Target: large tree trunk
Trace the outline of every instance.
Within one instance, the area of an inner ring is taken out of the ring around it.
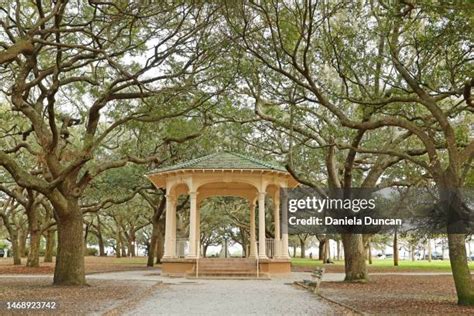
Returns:
[[[395,232],[393,242],[393,260],[394,266],[398,266],[399,264],[399,257],[398,240],[398,235],[396,231]]]
[[[19,248],[18,237],[18,232],[16,226],[12,225],[9,220],[7,216],[4,214],[0,214],[0,215],[9,234],[10,240],[12,244],[12,256],[14,261],[14,265],[21,265],[21,257]]]
[[[463,225],[469,220],[463,212],[464,202],[457,186],[452,184],[453,177],[447,174],[445,180],[448,184],[440,189],[440,196],[443,209],[447,213],[449,220],[447,224],[448,230],[448,240],[449,256],[458,299],[458,305],[474,305],[474,289],[468,264],[465,240],[466,235],[457,232],[463,229]]]
[[[156,262],[157,264],[161,263],[161,259],[163,258],[164,252],[164,226],[161,222],[159,225],[158,236],[156,244]]]
[[[115,252],[116,258],[120,258],[121,257],[122,241],[120,230],[121,229],[117,228],[115,242]]]
[[[468,266],[465,242],[465,234],[448,234],[449,254],[452,272],[458,297],[458,305],[474,305],[474,295],[470,271]]]
[[[242,249],[242,257],[245,258],[247,257],[247,252],[248,242],[244,239],[246,238],[243,238]],[[274,255],[273,253],[272,255]]]
[[[26,257],[27,255],[27,246],[26,248],[27,235],[22,229],[20,232],[19,230],[18,236],[19,248],[18,246],[20,256],[22,257]]]
[[[331,259],[332,253],[331,255],[330,239],[328,239],[328,241],[326,245],[326,259],[330,261]]]
[[[117,248],[117,253],[118,253],[117,257],[127,257],[126,249],[122,235],[122,233],[120,230],[120,228],[117,228],[116,238]]]
[[[363,242],[363,236],[360,234],[341,234],[344,249],[345,273],[345,281],[356,282],[364,282],[368,279],[366,259],[365,250]]]
[[[106,256],[105,249],[105,247],[102,234],[99,231],[98,236],[98,240],[99,252],[99,256]]]
[[[339,261],[341,257],[341,241],[339,240],[337,240],[337,260]]]
[[[368,245],[368,261],[370,265],[373,263],[372,260],[372,253],[371,244],[369,240]]]
[[[14,228],[11,234],[12,252],[12,253],[14,264],[15,265],[21,265],[21,255],[19,247],[18,238],[18,234]]]
[[[151,267],[154,266],[155,256],[156,251],[157,247],[157,243],[159,231],[159,226],[157,222],[153,222],[152,225],[152,232],[150,240],[149,249],[148,253],[147,266]]]
[[[207,257],[207,253],[208,247],[210,245],[206,244],[203,244],[203,257],[205,258]]]
[[[448,236],[449,258],[453,275],[459,305],[474,305],[474,289],[468,264],[467,259],[465,235],[457,232],[464,230],[463,226],[468,220],[464,211],[464,202],[461,193],[458,188],[460,181],[456,181],[456,172],[450,167],[444,175],[441,182],[438,182],[438,187],[441,205],[448,219],[447,226]]]
[[[465,234],[459,233],[464,231],[469,221],[469,213],[467,215],[462,195],[459,189],[461,181],[459,181],[458,172],[452,165],[446,171],[442,178],[438,179],[437,183],[439,192],[441,206],[448,219],[447,226],[449,255],[453,277],[456,289],[459,305],[466,305],[470,306],[474,305],[474,289],[468,264],[467,257],[465,239]]]
[[[305,252],[306,249],[305,245],[306,247],[306,240],[300,238],[300,247],[301,251],[300,256],[301,258],[305,258],[306,256]]]
[[[369,264],[372,264],[371,250],[371,246],[370,244],[372,235],[368,234],[363,234],[362,237],[363,242],[366,256],[366,260],[367,259]]]
[[[158,205],[147,199],[152,207],[154,208],[154,213],[152,219],[152,234],[150,240],[148,255],[147,266],[153,266],[156,258],[156,263],[160,263],[163,255],[164,255],[164,238],[159,239],[164,235],[164,218],[160,219],[166,207],[166,198],[162,197]],[[161,249],[163,253],[159,253]],[[162,243],[163,245],[157,245]]]
[[[428,238],[428,262],[431,262],[432,258],[432,251],[431,244],[431,240],[432,239]]]
[[[128,238],[127,243],[127,252],[131,257],[135,257],[135,241],[134,237],[130,232],[130,238]]]
[[[165,239],[163,235],[163,231],[161,228],[160,231],[158,233],[158,238],[156,242],[156,263],[161,263],[161,259],[162,259],[165,252]]]
[[[39,267],[39,252],[41,237],[41,235],[39,231],[34,231],[30,236],[30,244],[26,266],[31,267]]]
[[[137,256],[138,252],[138,245],[136,239],[136,233],[134,230],[131,235],[132,236],[131,243],[131,254],[133,257]]]
[[[47,231],[46,238],[46,246],[45,253],[44,262],[53,262],[53,255],[55,243],[55,231],[51,229]]]
[[[90,224],[87,224],[83,233],[84,239],[83,245],[84,247],[83,252],[84,250],[84,256],[86,256],[88,255],[87,242],[90,226]]]
[[[321,258],[324,263],[326,262],[329,257],[328,253],[328,249],[329,241],[330,240],[326,239],[323,245],[322,254]]]
[[[125,244],[122,240],[121,245],[121,255],[122,257],[126,257],[128,256],[127,249],[125,246]]]
[[[41,232],[39,220],[38,215],[38,210],[36,205],[32,205],[27,212],[28,223],[28,227],[30,238],[30,246],[26,266],[31,267],[39,267],[39,252],[41,237]]]
[[[68,210],[63,210],[58,213],[57,223],[58,235],[58,240],[57,255],[54,276],[54,285],[83,285],[86,283],[85,276],[84,250],[83,227],[83,220],[82,213],[78,205],[77,200],[72,201],[68,201]]]
[[[97,235],[99,250],[99,256],[106,256],[105,250],[105,246],[101,228],[101,224],[100,217],[101,216],[97,215]]]
[[[326,258],[325,255],[325,247],[327,240],[326,238],[322,238],[320,239],[319,240],[319,245],[318,249],[319,251],[318,255],[318,259],[324,262]]]

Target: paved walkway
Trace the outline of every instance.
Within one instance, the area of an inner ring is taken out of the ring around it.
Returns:
[[[181,278],[165,278],[153,273],[145,271],[130,271],[113,273],[95,274],[87,276],[88,279],[151,281],[156,282],[161,280],[164,284],[142,300],[134,303],[125,315],[257,315],[329,315],[342,314],[343,310],[337,306],[330,303],[309,292],[290,285],[294,280],[309,279],[309,273],[293,273],[289,278],[274,278],[270,280],[196,280]]]

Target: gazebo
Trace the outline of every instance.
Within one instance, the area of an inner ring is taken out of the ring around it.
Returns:
[[[166,201],[165,244],[164,255],[162,261],[162,274],[167,275],[185,275],[197,272],[198,266],[204,270],[205,259],[200,259],[200,203],[208,197],[217,196],[231,196],[245,198],[248,202],[250,213],[250,238],[248,255],[245,263],[254,262],[253,266],[261,272],[269,274],[290,272],[290,263],[288,251],[288,236],[286,226],[286,221],[280,221],[280,189],[296,187],[298,183],[285,168],[276,164],[262,161],[245,155],[226,151],[212,154],[171,166],[154,170],[148,173],[147,177],[156,187],[166,189]],[[176,208],[177,200],[180,195],[189,195],[190,210],[189,221],[188,252],[184,255],[177,252],[176,223]],[[270,197],[273,204],[274,234],[274,240],[266,239],[265,219],[266,197]],[[258,243],[257,243],[255,211],[258,204]]]

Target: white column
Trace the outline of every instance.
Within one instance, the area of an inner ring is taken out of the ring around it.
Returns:
[[[282,243],[281,250],[281,258],[290,259],[290,257],[288,251],[289,246],[288,239],[288,198],[285,190],[281,191],[283,192],[282,198],[281,196],[282,202],[282,207],[281,212],[282,218],[281,245]]]
[[[163,258],[171,258],[176,256],[175,246],[176,222],[176,210],[173,196],[166,194],[166,211],[165,216],[166,216],[165,239],[165,246]]]
[[[255,215],[255,204],[253,200],[249,205],[250,207],[250,251],[249,258],[256,258],[257,249],[256,248],[256,244]]]
[[[200,235],[200,210],[199,203],[197,203],[196,210],[196,254],[198,258],[201,256],[201,252]]]
[[[175,258],[177,257],[176,246],[177,246],[176,241],[177,243],[176,236],[176,210],[177,200],[175,196],[174,196],[170,198],[172,213],[172,217],[171,236],[171,255],[174,259]]]
[[[290,259],[290,257],[288,251],[289,249],[288,234],[282,234],[282,249],[281,258]]]
[[[267,259],[266,252],[266,245],[265,224],[265,197],[266,193],[264,192],[259,192],[259,255],[258,253],[259,259]]]
[[[187,257],[190,258],[196,258],[197,256],[196,248],[197,244],[196,243],[197,221],[197,192],[189,192],[190,200],[190,212],[189,235],[189,252]]]
[[[280,201],[279,192],[278,190],[275,194],[273,201],[274,203],[274,225],[275,229],[274,234],[275,235],[274,242],[274,256],[277,258],[281,257],[281,252],[282,248],[280,233]]]

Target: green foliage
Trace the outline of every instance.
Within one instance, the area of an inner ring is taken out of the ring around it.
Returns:
[[[9,244],[5,243],[7,242],[0,241],[0,249],[7,249],[9,248]]]
[[[87,250],[86,255],[89,256],[97,256],[98,254],[98,250],[95,248],[87,248]]]

